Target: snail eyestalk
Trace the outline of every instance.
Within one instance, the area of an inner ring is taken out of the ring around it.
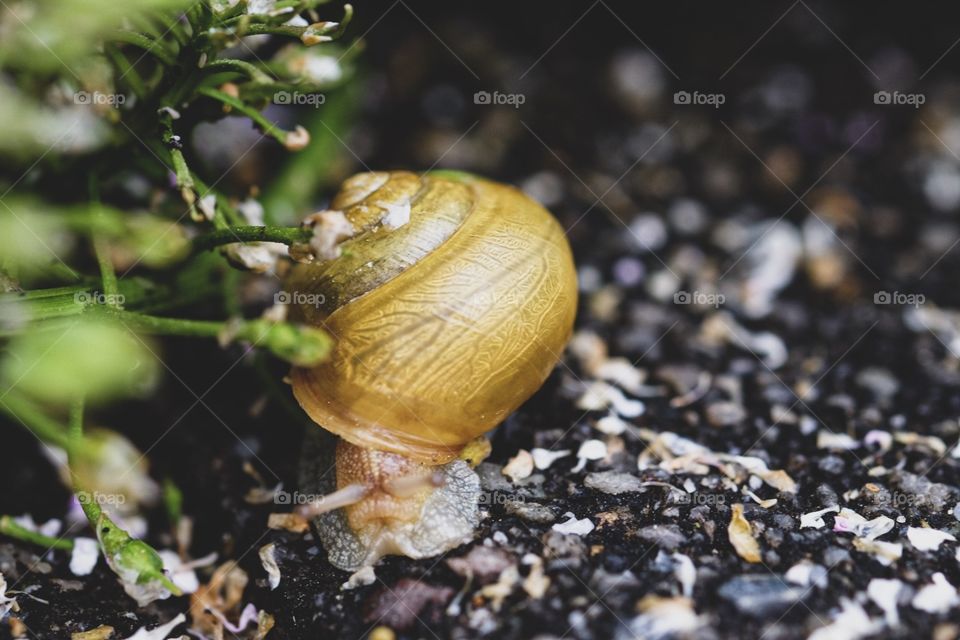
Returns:
[[[304,505],[298,506],[297,513],[307,519],[314,518],[324,513],[358,503],[368,495],[372,488],[368,485],[357,483],[352,484]]]
[[[404,498],[412,495],[421,489],[430,488],[436,488],[442,486],[444,482],[443,474],[439,472],[434,472],[427,475],[411,475],[388,479],[384,481],[381,486],[386,493],[398,498]]]

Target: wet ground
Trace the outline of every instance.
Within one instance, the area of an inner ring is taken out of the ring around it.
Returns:
[[[266,529],[267,516],[288,507],[250,502],[255,487],[295,487],[302,426],[274,400],[261,401],[264,387],[247,354],[189,341],[166,341],[164,360],[174,372],[154,399],[101,416],[149,452],[154,476],[171,478],[185,493],[184,512],[195,520],[190,555],[236,559],[251,579],[241,600],[275,616],[274,638],[383,637],[461,638],[798,637],[955,637],[960,630],[957,503],[960,499],[960,298],[955,283],[960,257],[960,134],[957,36],[944,16],[911,6],[909,15],[868,5],[762,4],[736,18],[722,7],[683,3],[651,12],[604,1],[560,9],[493,5],[463,13],[400,2],[374,7],[358,3],[357,34],[367,31],[366,86],[357,130],[343,138],[353,169],[459,167],[519,185],[553,211],[568,231],[580,272],[581,304],[574,343],[544,388],[492,435],[493,455],[482,468],[487,514],[473,543],[430,561],[391,558],[378,566],[373,584],[343,591],[348,575],[331,567],[313,536]],[[16,588],[28,637],[55,638],[109,623],[120,637],[188,609],[186,599],[168,600],[138,611],[102,563],[88,579],[72,576],[64,553],[0,544],[0,570]],[[6,439],[0,475],[3,512],[63,518],[68,497],[28,436]],[[282,578],[272,591],[257,551],[272,541]],[[160,548],[173,544],[160,513],[152,513],[148,539]],[[523,470],[529,451],[538,465]]]

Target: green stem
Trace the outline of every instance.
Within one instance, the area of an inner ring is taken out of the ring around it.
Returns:
[[[117,70],[115,76],[118,80],[122,79],[131,89],[138,99],[142,100],[146,95],[146,88],[140,75],[133,67],[122,52],[115,46],[108,43],[105,47],[105,53],[113,63]]]
[[[227,328],[224,322],[208,321],[161,317],[125,311],[116,311],[92,306],[87,313],[101,314],[118,319],[126,326],[132,330],[148,334],[171,335],[193,337],[216,337]]]
[[[202,87],[196,92],[216,100],[251,119],[266,135],[269,135],[277,140],[282,144],[286,145],[288,133],[270,121],[257,110],[234,97],[217,89],[206,87]]]
[[[113,41],[134,45],[157,57],[166,67],[174,67],[177,63],[175,55],[165,49],[159,42],[139,33],[122,30],[118,30],[111,33],[109,39]]]
[[[165,111],[160,114],[161,138],[164,151],[169,154],[178,186],[182,197],[189,207],[193,218],[198,219],[195,207],[196,197],[196,189],[191,172],[181,149],[181,143],[174,133],[171,115]]]
[[[64,538],[54,538],[26,528],[18,524],[9,515],[4,515],[0,517],[0,534],[49,549],[57,549],[67,551],[72,551],[74,544],[72,540]]]
[[[215,205],[213,222],[213,226],[217,229],[225,229],[231,225],[241,225],[246,222],[239,212],[230,204],[227,198],[206,184],[196,173],[192,173],[192,179],[198,190],[204,195],[213,194],[215,197]]]
[[[332,340],[327,333],[316,327],[257,319],[222,322],[160,317],[95,306],[87,307],[86,313],[97,314],[118,320],[131,330],[148,334],[171,335],[191,337],[202,337],[245,341],[270,351],[275,355],[297,366],[314,366],[328,357],[332,346]]]
[[[266,84],[273,81],[272,77],[256,66],[244,60],[232,59],[220,59],[208,63],[202,70],[204,75],[233,72],[248,78],[254,82]]]
[[[83,432],[84,399],[82,396],[77,398],[71,403],[69,411],[68,433],[70,440],[74,446],[78,443],[82,441]]]
[[[238,36],[265,35],[278,35],[291,37],[299,39],[308,27],[301,27],[286,25],[273,25],[262,23],[253,23],[246,26],[241,33],[238,30]]]
[[[91,234],[95,254],[101,275],[102,284],[107,304],[119,308],[119,291],[117,277],[109,253],[109,246],[101,229],[109,228],[106,212],[99,200],[99,187],[95,174],[91,174],[89,181],[89,189],[92,206],[93,230]]]
[[[7,392],[6,396],[0,397],[0,409],[9,416],[17,423],[23,426],[41,441],[63,448],[69,452],[75,445],[71,442],[68,432],[57,422],[16,392]],[[76,449],[73,453],[80,453]]]
[[[307,228],[297,227],[255,226],[234,226],[195,237],[193,241],[193,247],[195,251],[202,251],[211,249],[218,246],[236,243],[257,242],[275,242],[289,245],[297,243],[308,242],[312,236],[313,231]]]

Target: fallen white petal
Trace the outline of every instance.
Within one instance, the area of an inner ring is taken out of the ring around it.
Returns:
[[[873,540],[893,529],[895,523],[891,518],[882,515],[868,521],[862,515],[844,507],[835,518],[834,532],[850,532],[861,538],[868,540]]]
[[[140,628],[131,636],[124,640],[166,640],[175,627],[185,622],[186,618],[184,614],[180,613],[173,619],[167,623],[148,631],[145,627]]]
[[[567,450],[553,451],[540,448],[535,448],[531,450],[534,466],[540,470],[547,470],[556,460],[570,455],[571,451]]]
[[[7,586],[6,581],[2,573],[0,573],[0,621],[16,606],[16,598],[11,598],[6,595],[6,590]]]
[[[919,550],[924,551],[933,551],[939,548],[942,543],[947,540],[956,542],[956,538],[952,534],[935,529],[929,528],[922,528],[908,527],[907,537],[913,546]]]
[[[281,573],[275,557],[275,543],[270,543],[261,547],[259,551],[259,555],[263,567],[268,575],[268,580],[271,590],[276,589],[281,580]]]
[[[39,533],[48,537],[57,537],[62,527],[62,522],[58,519],[51,519],[39,526],[28,513],[20,516],[13,518],[14,522],[29,531]]]
[[[573,513],[568,512],[563,516],[568,519],[565,522],[554,524],[551,529],[562,534],[584,535],[588,534],[596,527],[589,518],[577,519]]]
[[[834,505],[834,506],[812,512],[801,514],[800,521],[800,528],[821,528],[825,526],[825,522],[822,516],[828,513],[838,513],[840,510],[839,506]]]
[[[605,443],[599,440],[593,439],[583,442],[578,451],[577,456],[579,460],[577,465],[571,471],[576,473],[582,470],[586,465],[587,461],[604,459],[607,455],[607,447]]]
[[[623,433],[627,430],[628,424],[619,417],[612,413],[596,421],[595,428],[602,433],[609,435],[619,435]]]
[[[873,578],[869,583],[867,589],[867,594],[878,607],[883,610],[886,622],[890,626],[895,626],[899,624],[899,616],[897,606],[898,597],[904,585],[900,580],[892,579]]]
[[[534,460],[530,452],[524,449],[520,449],[515,456],[512,457],[502,469],[503,474],[511,479],[514,483],[525,478],[529,477],[532,473],[534,465]]]
[[[821,449],[829,449],[850,450],[858,448],[860,443],[844,433],[834,433],[822,430],[818,432],[817,441],[817,447]]]
[[[847,598],[841,598],[841,611],[828,625],[818,628],[806,640],[854,640],[868,636],[876,632],[881,625],[871,619],[862,606]]]
[[[682,588],[682,592],[685,597],[692,597],[694,587],[696,580],[696,569],[694,564],[690,557],[680,553],[673,553],[671,556],[674,562],[674,574]]]
[[[90,574],[93,570],[99,557],[99,545],[96,539],[81,537],[75,539],[70,561],[69,566],[72,573],[78,576],[85,576]]]
[[[170,550],[159,550],[158,554],[163,562],[164,569],[174,584],[185,594],[191,594],[196,592],[200,585],[199,580],[194,569],[201,567],[211,566],[216,560],[218,556],[215,552],[194,560],[184,562],[177,553]]]
[[[595,381],[589,385],[578,401],[577,407],[584,410],[603,410],[611,407],[616,413],[625,418],[634,418],[641,415],[646,411],[643,401],[628,399],[623,392],[608,383],[600,381]]]
[[[902,557],[903,545],[899,543],[894,543],[876,540],[868,540],[864,538],[855,538],[853,541],[854,548],[861,552],[873,554],[878,562],[886,566],[890,566]]]
[[[911,602],[912,606],[917,609],[930,613],[944,613],[960,602],[956,588],[947,581],[943,573],[937,572],[932,577],[932,583],[921,588],[916,594]]]

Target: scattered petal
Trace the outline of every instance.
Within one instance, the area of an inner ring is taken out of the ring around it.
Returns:
[[[309,243],[312,254],[319,260],[331,260],[341,255],[340,243],[354,235],[355,230],[342,211],[323,211],[309,215],[303,223],[313,229],[313,235]]]
[[[821,449],[851,450],[856,449],[860,446],[859,442],[848,435],[843,433],[834,433],[824,430],[818,431],[817,442],[817,447]]]
[[[840,510],[839,506],[835,505],[834,506],[812,512],[801,514],[800,521],[800,528],[821,528],[825,526],[825,522],[822,516],[828,513],[838,513]]]
[[[279,586],[281,579],[281,573],[275,555],[275,543],[270,543],[260,547],[259,554],[262,566],[268,575],[268,581],[271,590],[275,590]]]
[[[911,603],[914,608],[933,614],[945,613],[960,602],[956,588],[948,582],[943,573],[939,572],[932,575],[932,583],[925,586],[918,590]]]
[[[705,623],[695,612],[692,599],[684,597],[667,598],[655,595],[647,595],[637,604],[641,614],[629,622],[629,635],[617,636],[624,638],[639,638],[662,639],[680,637],[693,637],[696,631]]]
[[[907,537],[913,546],[921,551],[934,551],[938,549],[943,542],[948,540],[956,542],[955,536],[949,533],[930,528],[924,528],[908,527],[907,533]]]
[[[817,629],[809,635],[807,640],[856,640],[876,633],[882,625],[878,622],[871,619],[861,605],[847,598],[841,598],[841,611],[830,623]]]
[[[522,563],[531,567],[528,575],[522,584],[524,590],[531,598],[538,599],[542,598],[546,593],[551,583],[550,578],[545,575],[542,557],[529,553],[522,558]]]
[[[98,543],[95,539],[80,537],[75,539],[69,566],[72,573],[78,576],[85,576],[90,574],[93,570],[99,557],[100,548]]]
[[[600,460],[606,458],[608,454],[607,445],[602,441],[594,439],[590,439],[582,443],[577,452],[578,464],[571,470],[574,474],[582,471],[588,461]]]
[[[589,518],[577,519],[572,512],[568,512],[563,516],[568,519],[565,522],[557,523],[552,526],[553,530],[565,535],[569,534],[583,536],[589,534],[595,527],[594,523]]]
[[[534,459],[530,452],[524,449],[520,449],[516,455],[509,460],[502,470],[503,475],[507,476],[515,483],[519,480],[525,479],[531,475],[534,467]]]
[[[606,382],[596,381],[589,384],[577,403],[577,407],[584,410],[592,410],[599,411],[611,408],[618,414],[625,418],[635,418],[645,413],[645,406],[642,401],[628,399],[623,392]]]
[[[570,455],[572,451],[566,450],[555,451],[539,448],[533,448],[531,453],[535,467],[540,470],[547,470],[556,460]]]
[[[181,613],[167,623],[149,630],[145,627],[141,628],[124,640],[166,640],[174,628],[186,621],[185,615]]]
[[[6,593],[7,585],[6,581],[2,573],[0,573],[0,620],[3,620],[11,610],[17,611],[18,609],[16,598],[8,597]]]
[[[876,605],[883,611],[887,625],[892,627],[899,625],[899,617],[897,604],[900,592],[905,584],[898,579],[891,579],[873,578],[869,583],[867,589],[867,594]]]
[[[731,518],[728,528],[729,540],[739,556],[748,562],[755,563],[760,562],[761,557],[759,544],[753,536],[752,528],[748,520],[743,516],[743,504],[733,504]]]
[[[619,435],[625,432],[629,425],[619,417],[612,413],[598,420],[597,420],[594,426],[599,431],[607,435]]]
[[[844,507],[835,518],[834,532],[850,532],[863,539],[872,540],[891,531],[896,523],[890,518],[882,515],[868,521],[861,515]]]
[[[693,594],[693,590],[696,580],[696,569],[694,564],[690,557],[680,553],[675,552],[670,556],[674,562],[674,575],[680,584],[684,597],[690,598]]]
[[[804,560],[792,566],[784,575],[785,579],[789,582],[805,587],[816,586],[823,588],[827,586],[827,570],[822,566],[806,560]]]
[[[899,543],[894,543],[876,540],[870,540],[863,538],[854,538],[853,543],[854,548],[861,552],[873,554],[878,561],[885,566],[889,566],[902,557],[903,546]]]

